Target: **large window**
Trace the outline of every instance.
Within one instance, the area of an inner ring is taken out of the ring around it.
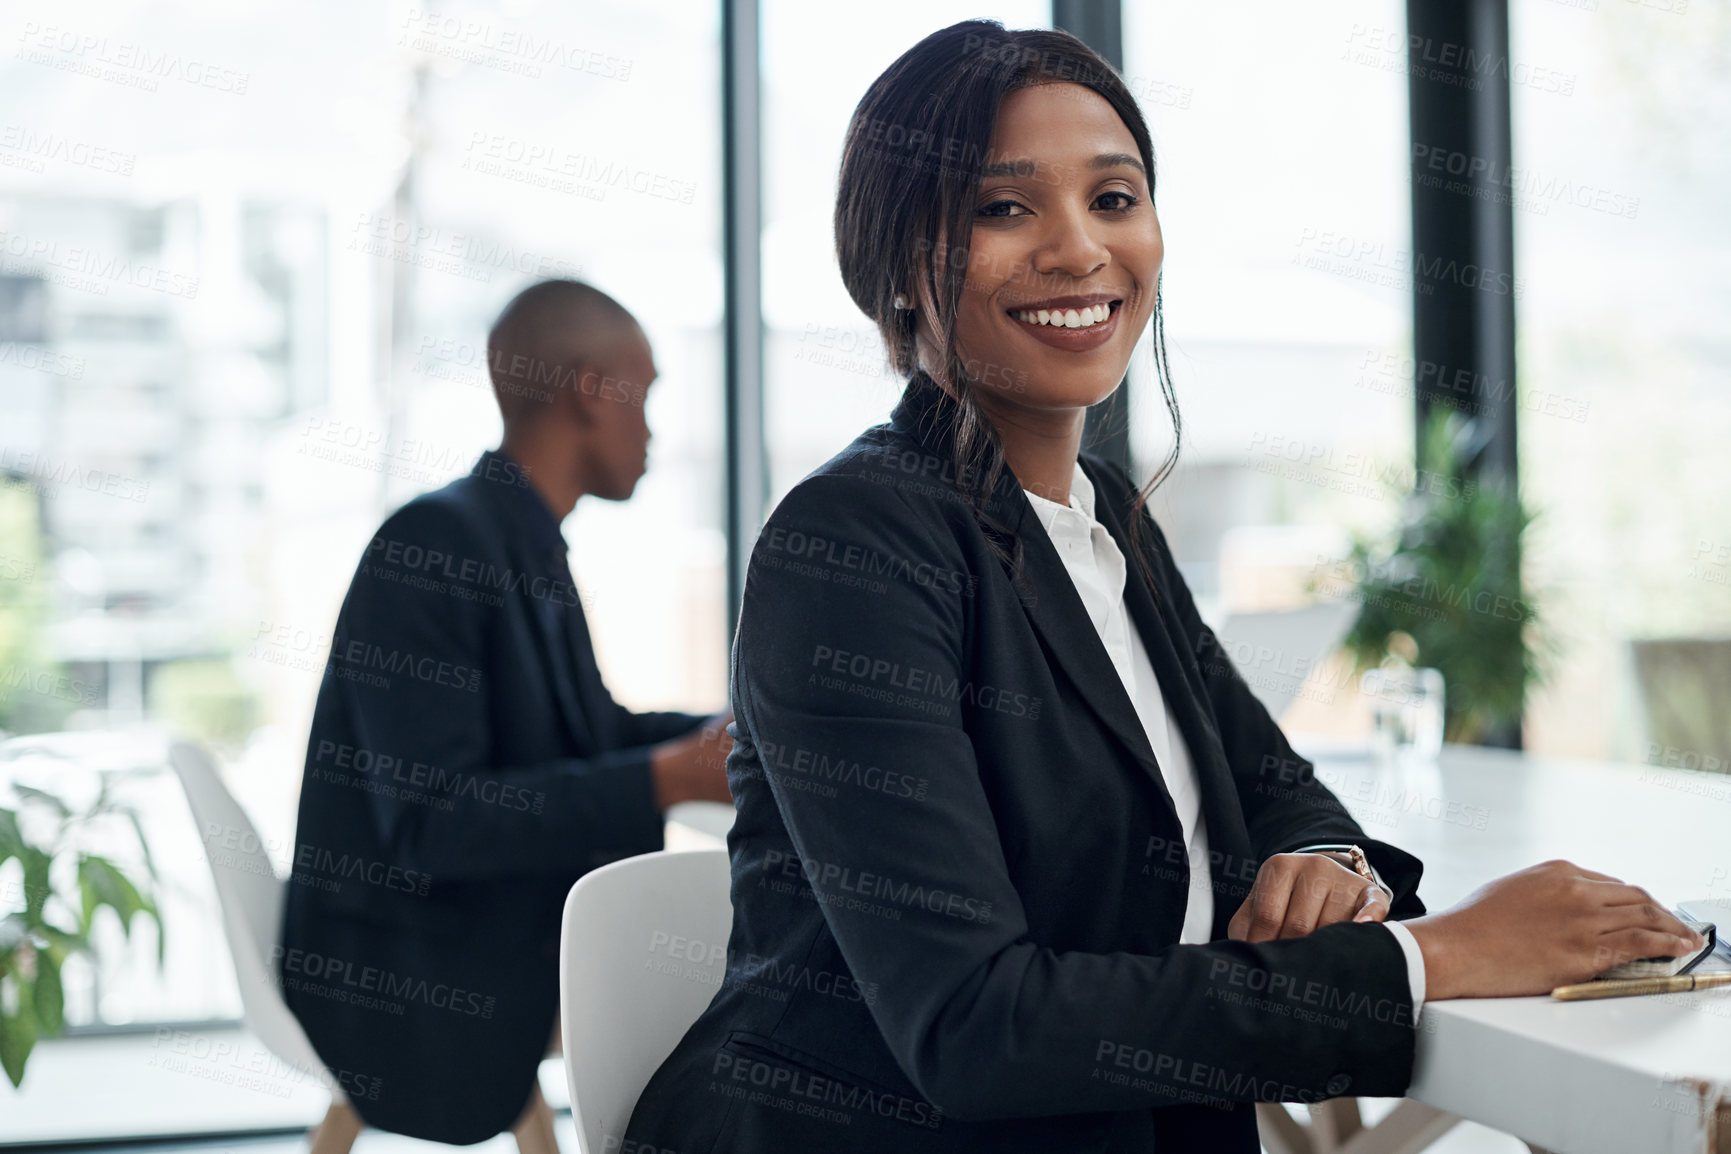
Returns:
[[[649,397],[651,468],[628,506],[585,500],[564,528],[603,670],[617,698],[636,708],[718,709],[725,700],[726,632],[721,490],[719,8],[709,1],[529,3],[500,6],[312,3],[270,18],[175,2],[134,9],[62,5],[11,21],[16,44],[0,76],[0,469],[7,473],[0,530],[2,730],[179,728],[218,748],[229,780],[282,866],[288,861],[307,726],[340,601],[367,540],[391,508],[463,474],[500,433],[483,347],[490,320],[517,289],[548,276],[580,276],[614,295],[640,318],[661,374]],[[181,816],[153,833],[194,841],[173,867],[165,979],[147,961],[68,992],[74,1024],[224,1016],[238,1011],[196,834]]]
[[[1413,452],[1407,100],[1403,8],[1394,0],[1365,3],[1206,5],[1153,0],[1124,6],[1125,77],[1152,125],[1158,172],[1156,195],[1166,248],[1162,287],[1167,343],[1183,425],[1182,463],[1152,505],[1206,614],[1282,609],[1304,602],[1319,558],[1344,551],[1348,530],[1378,531],[1393,522],[1402,485],[1411,485]],[[1157,392],[1147,338],[1131,368],[1133,453],[1145,478],[1171,448],[1172,425]],[[1322,731],[1363,723],[1354,694],[1330,690],[1302,695],[1287,722]],[[1343,683],[1337,669],[1325,675],[1335,690]]]
[[[1513,86],[1514,163],[1503,181],[1514,208],[1517,271],[1525,285],[1517,298],[1521,481],[1542,512],[1528,557],[1545,597],[1545,614],[1564,651],[1554,681],[1535,702],[1528,720],[1529,745],[1541,750],[1677,764],[1728,751],[1651,730],[1648,696],[1679,691],[1636,678],[1630,642],[1731,636],[1731,485],[1724,457],[1731,442],[1731,360],[1727,360],[1726,319],[1731,316],[1731,231],[1723,191],[1731,174],[1731,19],[1723,5],[1667,0],[1601,3],[1511,5],[1514,56],[1558,73],[1566,84]]]

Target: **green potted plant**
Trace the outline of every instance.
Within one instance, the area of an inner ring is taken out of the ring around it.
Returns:
[[[113,797],[112,785],[120,773],[104,773],[94,800],[79,809],[48,791],[13,782],[10,788],[19,801],[14,809],[0,808],[0,877],[15,858],[21,868],[21,886],[0,882],[0,911],[11,909],[0,918],[0,1065],[15,1088],[21,1085],[27,1060],[37,1040],[58,1034],[64,1026],[63,964],[74,954],[92,952],[91,930],[98,910],[105,906],[116,913],[128,941],[134,916],[143,915],[157,923],[157,961],[161,965],[163,945],[161,921],[153,895],[156,872],[136,812]],[[134,878],[108,858],[91,850],[94,844],[114,844],[114,832],[125,827],[138,842],[147,877]]]
[[[1481,434],[1475,422],[1455,412],[1435,413],[1423,429],[1413,490],[1400,496],[1401,516],[1391,535],[1380,542],[1356,537],[1346,564],[1360,611],[1344,642],[1360,673],[1392,658],[1441,671],[1445,686],[1444,740],[1478,744],[1508,732],[1520,717],[1529,691],[1543,676],[1543,666],[1553,654],[1520,571],[1521,539],[1536,515],[1521,500],[1512,482],[1475,479],[1469,469]]]

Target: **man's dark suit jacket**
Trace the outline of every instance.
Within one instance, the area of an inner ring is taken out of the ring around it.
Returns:
[[[289,893],[276,969],[288,1004],[367,1124],[448,1143],[473,1143],[510,1128],[522,1112],[555,1027],[560,920],[564,895],[579,876],[604,862],[661,848],[663,820],[654,803],[648,746],[692,730],[702,718],[682,713],[631,713],[614,702],[600,678],[557,521],[510,457],[492,451],[465,477],[408,503],[378,529],[353,579],[335,627],[308,743]]]
[[[1085,454],[1099,518],[1130,558],[1127,605],[1196,764],[1211,853],[1214,942],[1177,946],[1190,881],[1180,824],[1133,706],[1052,544],[1008,472],[991,501],[1025,546],[1022,596],[954,487],[939,390],[919,374],[892,416],[794,488],[769,518],[751,557],[732,670],[737,740],[727,766],[738,815],[730,837],[733,913],[726,982],[640,1096],[624,1146],[698,1152],[1256,1152],[1253,1101],[1401,1094],[1412,1074],[1414,1035],[1406,962],[1393,934],[1376,924],[1335,924],[1301,939],[1255,944],[1223,940],[1264,859],[1312,843],[1359,841],[1394,892],[1396,915],[1417,915],[1418,860],[1367,838],[1286,741],[1200,618],[1157,527],[1144,523],[1153,590],[1137,575],[1128,528],[1132,487],[1123,471]]]

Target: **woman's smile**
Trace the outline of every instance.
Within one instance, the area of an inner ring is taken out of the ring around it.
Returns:
[[[1087,352],[1104,345],[1116,334],[1122,298],[1106,294],[1060,297],[1011,308],[1005,313],[1023,334],[1051,347],[1071,352]]]

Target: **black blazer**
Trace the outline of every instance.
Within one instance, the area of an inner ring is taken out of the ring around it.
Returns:
[[[522,1113],[556,1017],[558,945],[563,898],[578,876],[609,860],[662,848],[663,818],[655,807],[647,746],[692,730],[702,718],[684,713],[632,713],[616,704],[601,681],[555,519],[508,456],[489,452],[468,476],[408,503],[381,526],[353,578],[335,628],[308,743],[289,892],[276,968],[288,1004],[368,1125],[448,1143],[472,1143],[510,1128]]]
[[[625,1135],[640,1147],[704,1152],[851,1151],[1257,1151],[1253,1101],[1400,1094],[1410,1081],[1415,1043],[1404,953],[1386,928],[1342,923],[1300,939],[1253,945],[1223,939],[1263,860],[1313,842],[1358,840],[1394,891],[1397,915],[1417,915],[1418,860],[1367,838],[1289,745],[1201,620],[1157,527],[1145,521],[1153,590],[1130,568],[1127,604],[1194,759],[1210,843],[1214,942],[1177,946],[1189,881],[1180,826],[1144,731],[1056,552],[1009,473],[991,500],[1026,548],[1021,596],[951,482],[949,446],[935,419],[949,403],[924,375],[915,375],[894,414],[794,488],[769,518],[751,557],[732,670],[737,741],[727,766],[738,813],[729,841],[734,915],[723,988],[646,1087]],[[1099,517],[1130,558],[1130,482],[1121,470],[1085,454]]]

